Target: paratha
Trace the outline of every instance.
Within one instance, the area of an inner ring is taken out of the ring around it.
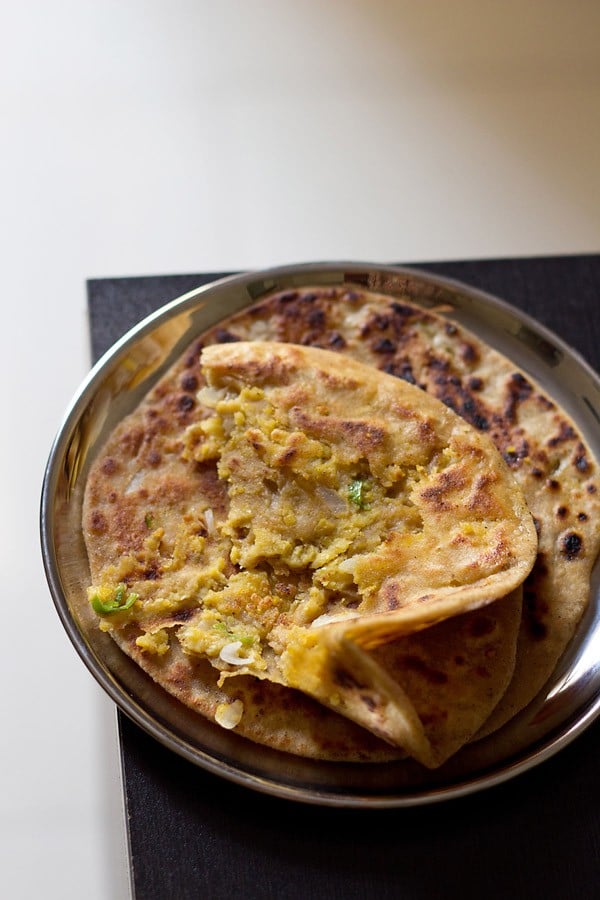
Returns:
[[[221,672],[218,684],[247,675],[303,691],[429,765],[438,765],[455,747],[457,728],[432,741],[425,724],[423,696],[415,706],[393,671],[398,659],[381,666],[370,649],[489,604],[518,588],[532,566],[538,539],[524,497],[492,443],[442,404],[407,383],[327,351],[278,343],[250,342],[206,349],[203,359],[211,388],[198,394],[200,418],[163,445],[170,463],[162,468],[156,446],[141,461],[139,418],[129,419],[111,440],[107,455],[90,476],[86,498],[86,531],[94,580],[89,596],[110,630],[128,647],[133,643],[150,657],[171,657],[175,640],[187,655],[207,658]],[[505,611],[493,628],[456,634],[448,646],[464,650],[468,639],[484,636],[486,647],[501,643],[493,664],[488,655],[490,682],[472,707],[469,722],[480,724],[510,677],[516,628],[503,629]],[[183,512],[173,476],[182,467],[201,473],[202,486],[186,493],[187,510]],[[451,688],[437,697],[436,707],[450,707]],[[414,667],[419,652],[413,647],[401,659]],[[504,600],[503,608],[515,624],[514,604]],[[457,685],[461,679],[444,672],[444,684]],[[215,493],[226,483],[226,500]],[[146,536],[140,541],[142,510]],[[236,700],[242,718],[246,704]]]
[[[219,481],[207,468],[191,473],[177,457],[181,431],[193,423],[198,412],[196,393],[202,381],[198,358],[204,345],[242,340],[271,340],[324,347],[366,363],[428,391],[494,440],[523,489],[540,534],[540,550],[534,571],[525,584],[524,614],[519,628],[520,601],[514,597],[452,619],[377,649],[367,650],[411,698],[438,763],[472,736],[495,707],[485,731],[498,727],[536,695],[561,655],[585,607],[589,590],[589,574],[597,549],[597,466],[573,424],[527,376],[454,323],[407,300],[345,288],[314,288],[281,292],[258,303],[200,338],[101,454],[90,481],[84,529],[93,573],[99,571],[113,541],[120,554],[133,549],[139,561],[146,561],[145,577],[151,582],[156,574],[146,546],[154,504],[166,504],[180,516],[183,532],[191,534],[194,524],[189,518],[188,494],[201,488],[214,515],[219,515]],[[160,683],[203,714],[221,721],[251,738],[291,752],[336,759],[386,759],[395,752],[368,733],[292,689],[240,675],[217,686],[218,673],[204,662],[178,651],[162,655],[138,647],[135,629],[112,630],[120,644]],[[239,723],[227,715],[238,697],[245,711]],[[360,698],[361,684],[352,686],[345,676],[347,699]],[[141,489],[135,474],[139,469],[156,474]],[[123,562],[118,573],[125,583],[132,579]],[[173,558],[177,556],[177,536],[171,535]],[[471,635],[480,637],[480,650],[474,650]],[[478,653],[494,665],[477,665]],[[443,646],[455,650],[444,659],[440,654]],[[469,702],[465,687],[478,689]],[[477,709],[480,721],[475,721],[471,709]],[[514,678],[515,646],[519,638]]]
[[[542,689],[573,636],[589,601],[591,572],[600,547],[600,481],[597,462],[570,416],[526,373],[453,320],[449,309],[445,315],[420,306],[407,297],[392,297],[351,286],[343,287],[311,287],[277,292],[213,330],[200,343],[256,339],[277,340],[330,348],[412,383],[436,397],[493,440],[521,486],[538,529],[539,547],[535,565],[524,585],[523,617],[519,637],[515,675],[482,733],[492,733],[524,708]],[[193,365],[193,352],[186,359]]]

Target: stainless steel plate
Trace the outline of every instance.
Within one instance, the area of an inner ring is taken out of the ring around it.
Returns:
[[[293,266],[228,278],[191,292],[162,308],[128,333],[96,365],[74,399],[51,450],[43,487],[41,513],[42,550],[50,589],[61,620],[84,663],[122,711],[163,744],[197,765],[245,786],[290,799],[327,805],[362,807],[400,807],[434,802],[474,792],[512,778],[557,752],[585,729],[600,711],[600,565],[594,569],[591,603],[575,638],[543,693],[522,713],[496,735],[462,750],[438,772],[428,772],[410,761],[372,765],[328,763],[306,760],[260,747],[197,716],[157,686],[100,631],[82,599],[90,579],[81,529],[81,510],[84,484],[91,462],[115,424],[134,407],[194,338],[218,321],[275,290],[314,285],[353,285],[395,296],[407,296],[425,306],[451,305],[452,317],[507,356],[539,382],[572,416],[596,456],[600,457],[600,379],[579,355],[541,325],[498,299],[458,283],[415,271],[383,266],[339,263]]]

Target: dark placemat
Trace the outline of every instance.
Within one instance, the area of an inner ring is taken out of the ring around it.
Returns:
[[[168,751],[119,713],[122,760],[133,884],[137,900],[202,898],[218,900],[244,895],[254,898],[323,898],[343,900],[358,898],[531,898],[596,898],[600,892],[600,722],[551,760],[505,784],[469,797],[425,807],[367,812],[305,806],[255,793],[206,773]],[[600,368],[600,255],[440,263],[418,266],[465,282],[500,296],[543,322],[579,351],[596,369]],[[211,273],[181,276],[94,280],[87,283],[94,359],[110,346],[127,328],[165,302],[218,276]]]

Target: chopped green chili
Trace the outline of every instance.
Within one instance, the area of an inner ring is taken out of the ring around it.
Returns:
[[[114,596],[107,600],[102,600],[95,594],[90,601],[93,608],[98,614],[109,614],[122,611],[127,610],[135,603],[138,598],[138,594],[132,593],[127,594],[127,589],[125,584],[122,583],[117,586]]]
[[[213,624],[213,629],[217,631],[224,636],[228,638],[232,641],[239,641],[244,647],[248,647],[252,646],[254,642],[254,638],[249,635],[242,635],[231,632],[224,621],[218,621]]]
[[[348,489],[348,497],[350,501],[360,509],[367,509],[369,505],[366,498],[366,493],[368,490],[368,484],[365,480],[358,478],[350,482]]]

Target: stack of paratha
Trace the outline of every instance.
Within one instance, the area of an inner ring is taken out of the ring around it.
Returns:
[[[317,287],[273,295],[204,335],[112,435],[91,469],[86,491],[83,523],[92,576],[89,598],[103,628],[162,686],[201,714],[256,741],[293,753],[327,759],[378,760],[407,753],[428,767],[438,766],[467,742],[500,727],[531,700],[547,680],[570,639],[588,601],[590,574],[600,539],[597,526],[598,470],[573,424],[520,370],[448,319],[404,301],[353,290]]]

